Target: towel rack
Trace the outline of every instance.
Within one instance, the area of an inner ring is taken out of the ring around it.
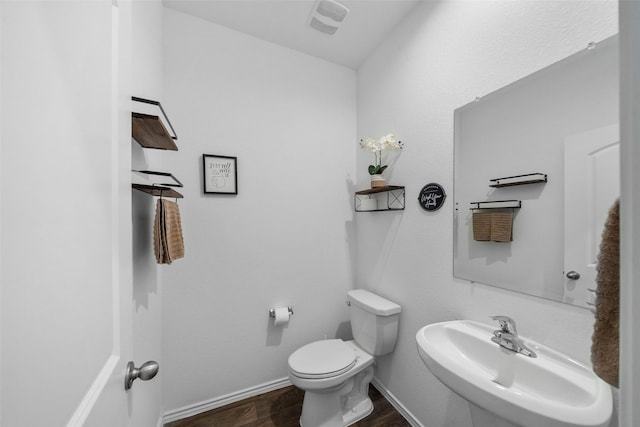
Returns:
[[[132,188],[144,192],[153,196],[159,197],[178,198],[183,198],[184,196],[180,193],[173,189],[164,187],[150,185],[138,184],[132,184]]]
[[[518,209],[522,207],[522,203],[521,200],[498,200],[494,201],[488,201],[470,202],[471,205],[470,210],[485,209],[500,209],[509,208]]]
[[[132,187],[137,190],[144,192],[153,196],[179,198],[183,198],[183,195],[169,187],[183,187],[183,184],[174,176],[170,173],[146,170],[132,170],[132,172],[147,175],[159,176],[161,177],[170,178],[174,182],[164,182],[148,184],[141,184],[133,183]]]

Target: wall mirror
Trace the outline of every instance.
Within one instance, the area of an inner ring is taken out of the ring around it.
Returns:
[[[602,229],[610,206],[619,195],[619,84],[618,37],[614,36],[589,47],[526,77],[455,110],[454,221],[454,245],[453,264],[455,277],[583,307],[594,301],[595,265]],[[527,174],[541,174],[528,177],[516,177]],[[488,202],[507,201],[498,203],[476,204]],[[504,186],[495,184],[518,184]]]

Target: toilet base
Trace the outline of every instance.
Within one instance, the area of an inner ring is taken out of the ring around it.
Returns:
[[[374,408],[371,399],[367,397],[351,408],[341,408],[340,412],[334,411],[327,411],[327,409],[333,407],[332,402],[322,401],[322,396],[314,396],[307,391],[305,394],[305,401],[308,397],[312,398],[306,408],[321,408],[321,411],[305,411],[303,407],[303,413],[299,421],[300,427],[344,427],[349,426],[361,420],[371,414]],[[332,416],[326,416],[329,412]]]
[[[372,402],[370,398],[366,397],[366,398],[349,410],[343,413],[343,426],[348,426],[353,424],[361,420],[366,417],[372,413],[374,408]]]
[[[350,378],[343,384],[332,390],[325,390],[318,392],[309,390],[305,391],[304,399],[300,423],[300,427],[345,427],[353,424],[371,414],[373,410],[373,403],[368,396],[369,384],[373,376],[373,366],[368,366],[367,368]]]

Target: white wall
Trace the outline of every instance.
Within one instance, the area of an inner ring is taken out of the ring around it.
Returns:
[[[133,190],[132,195],[132,213],[133,297],[133,359],[137,367],[149,360],[156,360],[160,365],[159,374],[151,381],[137,383],[131,390],[133,404],[131,414],[132,425],[145,426],[156,426],[163,412],[162,399],[162,386],[165,368],[161,353],[161,301],[162,291],[160,270],[154,258],[152,231],[155,209],[155,198],[145,193]],[[131,1],[132,32],[131,37],[131,94],[138,97],[160,101],[164,106],[163,91],[163,34],[163,8],[160,0]],[[175,153],[143,148],[131,138],[131,169],[164,171]],[[160,115],[159,109],[138,103],[132,103],[133,110],[151,114]]]
[[[162,268],[163,306],[163,393],[167,412],[207,401],[238,391],[287,377],[286,358],[295,348],[314,340],[338,335],[346,337],[348,313],[344,300],[353,282],[354,249],[352,200],[354,187],[356,132],[356,72],[170,10],[165,10],[164,21],[164,105],[180,138],[177,159],[170,162],[171,171],[184,183],[184,199],[179,200],[186,250],[186,257]],[[238,157],[238,196],[202,194],[202,157],[203,153]],[[275,328],[269,323],[268,311],[271,307],[291,305],[296,313],[285,328]]]
[[[617,32],[617,6],[615,1],[575,2],[440,1],[422,3],[368,59],[358,71],[358,138],[394,132],[405,143],[406,147],[392,172],[390,183],[407,186],[407,209],[400,213],[361,213],[357,215],[357,286],[367,287],[397,302],[403,307],[398,344],[394,353],[379,360],[376,376],[425,426],[472,426],[469,405],[442,385],[423,365],[416,350],[415,333],[424,324],[451,319],[465,318],[490,323],[488,315],[503,314],[516,318],[522,334],[566,353],[589,364],[593,317],[588,310],[452,279],[452,197],[436,213],[427,213],[420,208],[415,199],[421,187],[429,182],[439,182],[450,195],[453,189],[453,110],[473,100],[586,47],[589,42],[601,40]],[[359,152],[357,162],[358,188],[367,187],[369,157]]]
[[[113,197],[117,194],[112,142],[112,6],[110,1],[92,2],[1,2],[2,9],[2,77],[0,101],[2,128],[2,189],[2,257],[1,261],[2,303],[2,363],[0,424],[15,427],[45,425],[65,425],[113,351],[115,332],[112,318],[115,276],[114,264],[118,258],[118,230],[114,228],[117,209]]]

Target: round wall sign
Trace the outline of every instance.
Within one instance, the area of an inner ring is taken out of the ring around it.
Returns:
[[[418,200],[420,204],[425,210],[430,211],[435,211],[441,208],[444,203],[446,196],[445,192],[442,186],[436,183],[429,183],[422,188],[418,196]]]

